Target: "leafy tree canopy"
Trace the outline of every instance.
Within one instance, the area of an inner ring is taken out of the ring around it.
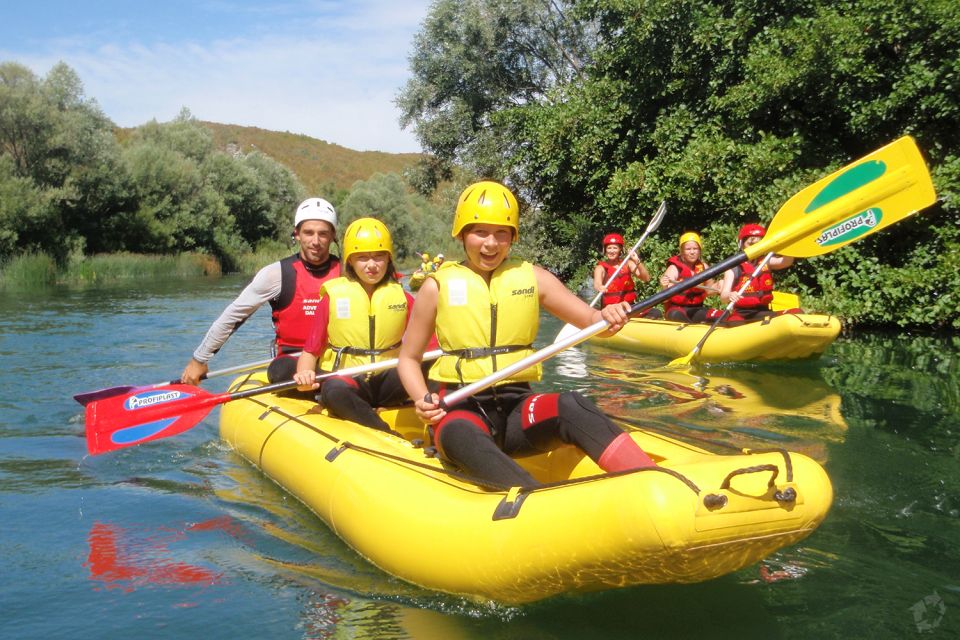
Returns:
[[[960,169],[960,113],[956,85],[960,64],[960,5],[950,0],[808,0],[799,4],[757,0],[593,0],[523,3],[523,37],[505,28],[495,31],[498,47],[468,46],[475,31],[518,22],[508,3],[447,0],[435,4],[416,41],[411,63],[414,76],[399,99],[423,144],[444,169],[457,162],[479,175],[505,180],[528,204],[532,226],[525,242],[551,268],[578,281],[596,257],[599,237],[611,229],[638,236],[660,199],[667,199],[671,211],[649,249],[656,263],[674,251],[676,235],[689,228],[720,236],[714,260],[734,252],[733,229],[744,221],[767,221],[790,195],[829,172],[903,134],[913,134],[928,157],[942,203],[924,215],[839,252],[803,262],[790,270],[787,283],[803,292],[807,304],[864,323],[960,327],[960,281],[949,261],[959,242],[956,196]],[[539,42],[532,50],[576,51],[576,62],[533,91],[507,53],[523,49],[525,37]],[[552,39],[530,15],[560,19],[566,39]]]

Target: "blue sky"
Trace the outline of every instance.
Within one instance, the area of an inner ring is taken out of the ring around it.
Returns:
[[[412,132],[400,130],[394,98],[409,77],[408,58],[413,37],[429,8],[430,0],[275,1],[231,0],[1,0],[0,5],[0,61],[20,62],[42,77],[60,60],[79,74],[87,97],[95,99],[107,116],[120,126],[136,126],[152,119],[168,122],[185,106],[199,119],[304,134],[354,149],[405,152],[421,150]]]

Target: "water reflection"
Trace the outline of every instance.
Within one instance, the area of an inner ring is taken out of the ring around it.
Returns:
[[[89,569],[91,579],[105,584],[107,588],[116,588],[129,592],[147,585],[212,585],[219,581],[222,574],[203,565],[180,561],[175,558],[183,554],[171,548],[186,541],[187,536],[195,532],[218,530],[230,531],[235,528],[229,518],[217,518],[180,529],[141,530],[128,528],[109,523],[97,522],[93,524],[87,537],[89,550],[85,566]]]
[[[598,349],[590,351],[589,374],[596,379],[593,396],[604,411],[637,426],[669,430],[676,435],[713,443],[723,447],[750,448],[780,447],[806,454],[821,462],[827,460],[827,444],[843,442],[847,426],[841,410],[841,396],[824,378],[819,368],[792,366],[783,370],[747,366],[694,369],[682,368],[638,368],[630,355]]]

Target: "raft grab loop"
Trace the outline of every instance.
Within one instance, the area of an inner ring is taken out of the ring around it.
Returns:
[[[518,514],[520,509],[528,494],[524,492],[521,487],[511,487],[497,506],[492,517],[494,521],[514,518]]]

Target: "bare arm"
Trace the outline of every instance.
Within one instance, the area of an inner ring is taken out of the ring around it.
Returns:
[[[439,295],[439,286],[433,278],[427,278],[419,290],[404,336],[398,359],[398,373],[405,390],[413,401],[418,417],[425,422],[435,424],[447,414],[439,405],[439,397],[435,394],[431,395],[430,402],[425,399],[428,393],[427,383],[421,368],[423,354],[433,335],[436,327],[436,318]]]
[[[734,273],[732,269],[724,272],[723,277],[723,281],[719,295],[721,302],[726,304],[732,301],[736,301],[739,297],[734,289]]]
[[[644,263],[640,261],[635,254],[631,254],[628,264],[631,273],[636,277],[643,282],[649,282],[651,278],[650,274]]]
[[[774,255],[768,262],[768,267],[772,270],[781,270],[789,267],[793,264],[795,259],[790,256],[786,256]]]
[[[319,388],[319,384],[316,380],[316,372],[317,356],[304,350],[299,357],[297,365],[297,370],[293,377],[294,381],[298,384],[298,390],[303,391],[308,391]]]
[[[629,321],[628,312],[631,306],[625,302],[609,305],[600,310],[591,307],[567,289],[553,274],[538,266],[533,266],[534,271],[537,281],[540,305],[565,323],[581,328],[583,328],[605,319],[611,326],[604,334],[609,335],[617,332]]]
[[[678,270],[673,264],[669,265],[661,276],[659,281],[662,289],[666,289],[676,283],[679,276]]]
[[[247,318],[255,313],[258,308],[279,294],[281,282],[280,263],[276,262],[262,268],[236,299],[229,304],[209,328],[205,336],[194,352],[181,374],[181,381],[186,384],[196,385],[208,371],[208,362]]]
[[[598,264],[595,268],[593,276],[593,284],[595,291],[600,292],[605,292],[604,284],[605,284],[604,278],[605,272],[602,266]]]

